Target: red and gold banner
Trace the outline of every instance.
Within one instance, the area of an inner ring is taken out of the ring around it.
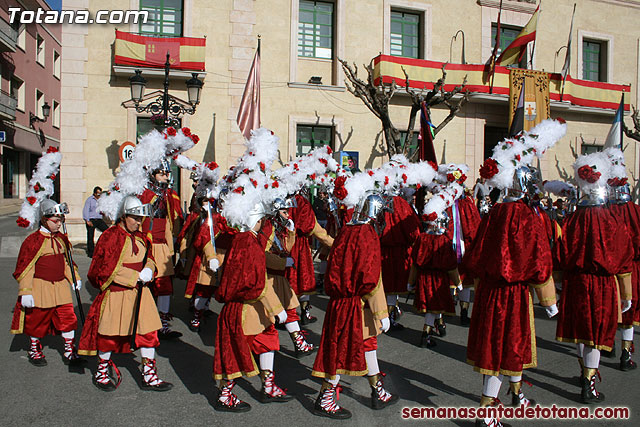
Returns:
[[[133,34],[116,30],[115,49],[115,56],[114,61],[116,65],[163,68],[166,61],[166,53],[170,53],[170,65],[172,69],[205,71],[206,38],[178,37],[167,38],[163,37],[151,37]]]
[[[542,121],[550,117],[550,102],[549,91],[550,83],[549,74],[545,72],[539,71],[520,69],[510,69],[510,76],[509,115],[509,128],[511,128],[513,117],[516,110],[520,93],[524,85],[524,126],[523,130],[528,131]]]
[[[405,86],[405,76],[402,70],[404,68],[410,78],[410,87],[432,89],[435,82],[442,77],[442,70],[443,62],[397,57],[386,55],[379,55],[374,60],[374,84],[389,84],[394,81],[401,86]],[[567,76],[563,101],[567,101],[576,106],[616,110],[619,106],[621,92],[630,92],[631,85],[624,85],[582,80]],[[489,93],[489,86],[488,75],[489,67],[483,64],[474,65],[468,64],[446,64],[447,79],[444,90],[450,91],[461,84],[466,74],[467,78],[466,89],[473,93]],[[496,65],[493,93],[505,95],[510,94],[509,68]],[[549,96],[551,101],[560,101],[562,77],[560,73],[547,73],[550,79]],[[630,103],[625,103],[624,107],[625,111],[630,111]]]

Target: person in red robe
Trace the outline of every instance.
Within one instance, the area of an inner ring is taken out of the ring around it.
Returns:
[[[262,381],[260,400],[263,403],[291,401],[292,396],[276,385],[273,369],[275,351],[279,350],[278,334],[273,325],[276,318],[279,323],[285,323],[287,316],[271,285],[266,280],[266,266],[265,249],[258,237],[265,214],[264,206],[260,203],[250,212],[248,223],[243,225],[246,230],[235,235],[224,259],[220,284],[215,293],[216,300],[224,304],[219,314],[216,332],[213,371],[213,378],[220,381],[220,394],[214,405],[215,410],[231,412],[244,412],[250,410],[251,406],[237,397],[232,391],[235,385],[235,379],[244,376],[250,377],[260,374]],[[254,353],[259,357],[259,371],[254,358]]]
[[[461,285],[457,257],[450,238],[446,233],[450,217],[442,211],[435,219],[426,222],[426,232],[420,234],[411,251],[413,263],[408,281],[407,289],[415,291],[414,302],[414,309],[420,313],[425,313],[425,321],[419,347],[433,347],[437,342],[430,337],[434,334],[436,319],[442,318],[442,314],[455,315],[455,308],[452,291]]]
[[[159,345],[158,332],[162,325],[152,295],[146,284],[152,281],[155,268],[151,243],[140,230],[143,217],[150,215],[150,206],[143,204],[136,196],[128,196],[123,199],[120,219],[100,236],[95,249],[88,275],[89,282],[101,291],[91,305],[82,333],[79,344],[79,354],[99,356],[99,363],[93,378],[94,385],[104,391],[113,391],[119,386],[121,379],[120,372],[111,359],[112,353],[130,353],[132,336],[135,333],[134,344],[140,351],[143,365],[142,374],[142,386],[144,390],[165,391],[172,389],[172,384],[158,379],[155,356],[155,348]],[[112,378],[114,372],[116,379]]]
[[[338,405],[340,375],[367,376],[371,387],[371,404],[373,409],[379,409],[397,401],[398,397],[389,393],[384,387],[377,359],[377,335],[388,330],[390,325],[381,278],[381,255],[379,235],[383,227],[383,200],[378,194],[368,194],[360,203],[359,208],[349,224],[341,228],[330,253],[325,281],[325,292],[330,298],[326,311],[320,344],[311,375],[325,379],[313,410],[314,414],[337,419],[351,418],[351,413]]]
[[[474,286],[473,277],[465,271],[462,259],[466,250],[471,247],[476,235],[481,219],[478,209],[471,195],[467,194],[467,189],[465,193],[455,202],[454,221],[456,221],[456,211],[459,218],[461,231],[461,244],[456,247],[456,255],[458,262],[458,269],[462,285],[462,289],[457,293],[460,307],[460,324],[467,327],[470,323],[469,311],[471,300],[471,290]]]
[[[474,307],[468,337],[467,360],[483,377],[482,407],[495,405],[504,374],[510,377],[510,390],[513,394],[512,405],[528,405],[535,403],[525,397],[521,389],[523,369],[537,366],[533,305],[530,292],[531,287],[535,288],[543,306],[548,307],[547,314],[551,316],[557,313],[552,278],[552,257],[546,230],[534,211],[525,201],[528,186],[533,178],[528,168],[522,167],[515,172],[514,183],[503,203],[498,203],[481,221],[474,241],[463,262],[467,272],[477,279]],[[477,425],[492,425],[500,422],[494,418],[477,419]]]
[[[408,291],[406,286],[411,268],[411,249],[420,234],[420,222],[416,213],[406,200],[400,196],[393,196],[393,212],[384,212],[385,218],[385,227],[380,238],[382,261],[382,279],[390,315],[391,329],[401,331],[404,327],[398,322],[401,312],[397,306],[398,300],[398,295],[406,295]]]
[[[64,341],[63,360],[65,364],[78,365],[87,361],[78,356],[75,344],[75,331],[77,327],[77,320],[74,310],[70,286],[79,290],[82,285],[76,265],[72,266],[67,254],[72,248],[67,236],[59,231],[68,211],[66,203],[59,204],[50,199],[45,199],[40,202],[39,210],[41,218],[39,230],[29,235],[21,245],[13,276],[19,284],[18,298],[14,308],[11,329],[12,334],[25,334],[30,337],[29,362],[36,366],[43,366],[47,365],[40,340],[46,335],[60,333]],[[72,281],[71,267],[75,270],[76,284]]]
[[[318,223],[311,204],[303,194],[295,194],[296,207],[290,209],[291,218],[296,226],[296,239],[290,254],[296,268],[287,268],[285,275],[300,302],[301,315],[291,311],[287,314],[291,321],[299,321],[303,325],[315,322],[317,319],[311,315],[311,306],[309,305],[310,295],[316,292],[315,276],[310,244],[310,237],[314,237],[327,247],[331,247],[333,240]]]
[[[150,204],[153,208],[153,217],[145,219],[142,225],[143,232],[147,233],[152,243],[153,254],[157,264],[157,273],[152,286],[153,293],[157,298],[157,304],[163,326],[159,333],[160,339],[174,339],[182,336],[180,332],[172,330],[170,322],[173,317],[170,311],[171,298],[173,294],[173,283],[172,278],[175,272],[173,264],[174,246],[174,238],[178,236],[180,230],[183,215],[179,197],[175,191],[169,187],[171,171],[168,161],[164,160],[161,167],[152,172],[149,186],[140,196],[141,201],[146,204]]]
[[[581,380],[581,399],[583,403],[604,402],[605,395],[595,388],[601,350],[610,351],[614,343],[617,325],[622,321],[621,313],[630,309],[632,305],[632,276],[634,252],[626,225],[606,205],[607,157],[603,152],[579,157],[574,166],[577,181],[584,195],[575,212],[565,220],[562,238],[557,246],[559,264],[562,271],[562,295],[555,340],[577,343],[579,360],[583,366]]]

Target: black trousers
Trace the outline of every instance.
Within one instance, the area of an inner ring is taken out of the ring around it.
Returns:
[[[103,219],[99,218],[97,219],[91,219],[92,226],[90,226],[85,223],[87,231],[87,254],[89,257],[93,257],[94,245],[94,234],[96,228],[103,232],[108,228],[107,224],[105,223]]]

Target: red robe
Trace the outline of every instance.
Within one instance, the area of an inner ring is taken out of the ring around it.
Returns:
[[[633,250],[627,227],[606,206],[578,208],[566,221],[563,232],[563,238],[557,246],[558,257],[563,273],[562,297],[560,301],[556,335],[557,341],[583,343],[598,349],[610,350],[613,345],[618,322],[619,296],[615,274],[631,273],[633,264]]]
[[[447,272],[457,268],[457,258],[450,239],[445,235],[437,235],[422,233],[414,245],[411,253],[413,264],[418,272],[415,286],[414,308],[421,313],[441,313],[455,315],[455,305],[450,292],[451,280]]]
[[[220,284],[216,292],[216,300],[224,304],[218,317],[215,341],[214,362],[213,369],[215,378],[233,379],[244,375],[249,376],[257,375],[258,371],[249,346],[244,334],[242,323],[243,304],[248,301],[258,299],[265,289],[266,265],[265,252],[257,238],[251,231],[236,234],[233,239],[230,249],[226,252]]]
[[[78,350],[85,354],[92,355],[97,353],[97,347],[98,331],[104,298],[109,287],[113,282],[116,270],[121,267],[123,254],[125,247],[125,239],[143,238],[147,247],[148,259],[154,260],[149,239],[140,231],[129,233],[117,223],[102,233],[96,245],[93,258],[87,276],[89,282],[101,291],[94,300],[89,310],[78,345]],[[133,244],[129,248],[137,246]]]
[[[291,251],[291,256],[295,263],[295,268],[287,268],[285,275],[296,295],[309,294],[315,293],[316,284],[313,264],[310,246],[309,236],[316,224],[316,218],[311,205],[307,199],[303,196],[298,194],[296,198],[297,207],[290,210],[292,220],[294,221],[296,230],[296,240]]]
[[[640,206],[632,202],[628,202],[622,205],[616,204],[611,206],[613,213],[619,217],[625,224],[629,232],[634,252],[632,276],[632,293],[633,295],[631,308],[626,312],[622,314],[622,325],[627,326],[640,326],[640,228]]]
[[[462,231],[462,235],[464,243],[465,252],[470,249],[475,238],[481,219],[478,209],[472,197],[465,195],[456,201],[459,212]],[[464,268],[464,266],[460,265],[459,270],[460,277],[462,282],[465,287],[473,287],[473,277],[467,274]],[[452,222],[455,218],[451,218]]]
[[[38,230],[29,235],[23,242],[20,248],[13,277],[18,281],[20,281],[24,273],[33,267],[40,256],[41,250],[46,241],[50,240],[49,236],[46,236]],[[21,296],[18,296],[13,312],[11,327],[12,333],[23,333],[25,313],[21,303]],[[65,234],[56,232],[55,236],[60,237],[66,246],[65,250],[71,248],[71,244]],[[47,334],[52,334],[56,331],[50,330]]]
[[[420,222],[414,210],[403,197],[393,196],[393,212],[384,212],[386,225],[380,238],[382,257],[382,277],[385,294],[407,294],[407,284],[411,267],[411,248],[420,235]]]
[[[324,282],[325,292],[330,298],[326,311],[318,353],[314,363],[312,375],[333,378],[338,374],[361,376],[367,372],[364,350],[362,310],[362,298],[373,291],[376,287],[380,278],[381,266],[381,255],[379,238],[372,225],[349,225],[342,227],[333,245],[330,253]]]
[[[497,204],[481,221],[472,248],[466,253],[463,263],[469,273],[480,279],[476,289],[474,306],[468,338],[467,355],[468,362],[480,373],[491,375],[503,374],[513,376],[521,375],[522,369],[536,366],[534,317],[529,285],[546,283],[552,272],[552,259],[546,230],[534,211],[522,201]]]

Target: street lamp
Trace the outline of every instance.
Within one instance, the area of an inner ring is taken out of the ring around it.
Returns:
[[[34,123],[37,122],[42,122],[42,123],[46,122],[48,117],[50,116],[51,107],[45,100],[45,102],[42,107],[42,114],[44,118],[44,119],[41,118],[30,112],[30,126],[33,127]]]
[[[178,119],[181,115],[188,114],[193,115],[200,100],[203,83],[198,77],[198,73],[192,73],[192,78],[186,82],[188,98],[188,102],[169,94],[169,89],[170,55],[167,51],[165,66],[164,90],[162,92],[158,91],[158,96],[146,105],[141,105],[143,100],[145,87],[147,82],[140,70],[135,70],[135,75],[130,77],[129,81],[131,92],[131,101],[133,101],[134,107],[138,113],[146,112],[155,115],[162,115],[165,126],[170,126],[179,127],[180,124]],[[127,107],[124,102],[123,106]]]

